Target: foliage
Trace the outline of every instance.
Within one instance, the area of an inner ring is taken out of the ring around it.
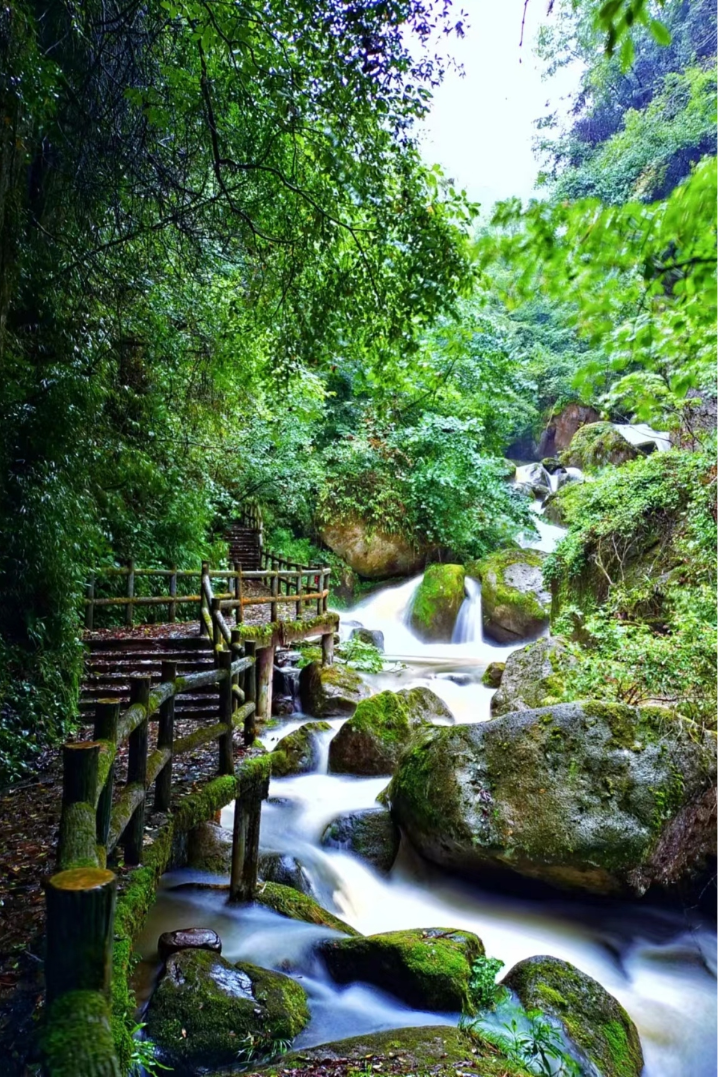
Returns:
[[[524,1066],[529,1073],[542,1077],[581,1077],[582,1068],[568,1051],[562,1032],[539,1010],[525,1010],[519,1004],[507,1003],[501,1005],[500,1017],[504,1018],[498,1025],[481,1017],[462,1022],[462,1027],[499,1048],[511,1062]]]
[[[338,657],[352,668],[362,672],[375,673],[383,672],[385,666],[385,662],[380,652],[373,644],[363,641],[356,636],[347,640],[337,648]]]
[[[495,983],[496,976],[505,963],[499,959],[486,957],[482,955],[473,962],[469,984],[469,989],[474,1000],[476,1009],[493,1009],[497,1002],[504,996],[506,989]]]
[[[133,1052],[131,1060],[130,1077],[153,1077],[159,1070],[170,1071],[171,1067],[167,1066],[160,1062],[156,1055],[157,1049],[153,1041],[139,1035],[146,1026],[141,1023],[133,1028],[131,1034],[133,1038]]]

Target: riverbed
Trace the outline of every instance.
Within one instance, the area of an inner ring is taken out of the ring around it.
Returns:
[[[429,926],[465,928],[481,936],[488,954],[504,960],[506,972],[517,960],[544,953],[565,959],[600,981],[624,1006],[638,1027],[646,1060],[645,1077],[716,1077],[716,942],[714,929],[697,911],[657,905],[650,900],[623,902],[586,898],[537,896],[527,881],[506,892],[458,880],[424,862],[403,842],[397,861],[386,879],[348,853],[320,846],[325,826],[340,813],[373,806],[389,779],[342,776],[327,774],[328,745],[344,719],[335,719],[324,737],[321,757],[315,773],[272,780],[269,799],[262,813],[261,850],[295,857],[304,864],[318,901],[364,934]],[[166,875],[138,944],[148,985],[157,970],[156,942],[160,932],[194,925],[214,928],[222,938],[223,954],[230,960],[246,960],[296,976],[308,992],[312,1019],[295,1044],[304,1048],[347,1036],[402,1026],[458,1022],[459,1015],[415,1011],[373,986],[333,984],[313,952],[316,942],[333,934],[328,929],[285,919],[260,906],[228,907],[224,892],[187,888],[192,881],[218,881],[217,877],[186,870]],[[401,663],[401,669],[368,677],[375,690],[426,685],[444,699],[458,723],[488,721],[492,691],[480,683],[488,662],[503,660],[513,648],[492,645],[481,636],[480,585],[470,580],[452,644],[423,644],[411,633],[405,619],[419,578],[381,589],[341,617],[384,632],[387,657]],[[262,740],[268,748],[309,718],[298,713],[266,733]],[[539,520],[541,549],[554,544],[561,530]],[[232,807],[222,812],[222,825],[232,829]]]

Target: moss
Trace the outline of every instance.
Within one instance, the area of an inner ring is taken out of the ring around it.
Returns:
[[[349,936],[360,936],[359,932],[318,904],[314,899],[290,887],[278,883],[266,882],[258,888],[254,898],[255,902],[269,908],[283,916],[295,920],[328,927]]]
[[[565,467],[573,466],[588,472],[595,472],[609,465],[618,466],[638,457],[639,453],[615,428],[610,422],[597,422],[582,426],[575,433],[568,448],[560,456],[561,465]]]
[[[353,714],[359,701],[368,695],[368,691],[361,675],[354,670],[338,663],[331,666],[323,666],[317,662],[312,662],[301,670],[299,685],[303,712],[318,718],[325,718],[335,716],[347,716]]]
[[[520,963],[511,970],[503,982],[516,992],[525,1007],[541,1009],[561,1022],[569,1039],[582,1051],[604,1077],[639,1077],[643,1068],[643,1059],[638,1032],[625,1010],[598,982],[568,963],[552,957],[534,957]]]
[[[333,1062],[348,1063],[346,1073],[365,1074],[369,1069],[383,1073],[385,1059],[387,1073],[411,1075],[430,1074],[434,1077],[456,1077],[457,1072],[475,1072],[482,1077],[525,1077],[527,1071],[517,1063],[510,1061],[494,1046],[457,1028],[447,1025],[435,1025],[404,1028],[356,1036],[284,1056],[281,1063],[268,1066],[258,1071],[267,1077],[280,1077],[287,1073]],[[352,1062],[356,1062],[356,1069],[348,1069]]]
[[[333,977],[343,983],[357,980],[377,984],[415,1007],[430,1010],[458,1012],[470,1009],[472,1002],[469,983],[473,962],[485,952],[479,937],[467,932],[443,928],[391,932],[362,938],[331,940],[321,945],[320,951]]]
[[[329,723],[324,721],[307,723],[280,740],[272,754],[272,772],[274,776],[280,777],[292,774],[308,773],[315,768],[318,760],[319,750],[317,742],[317,734],[330,731],[332,727]]]
[[[176,954],[168,961],[165,975],[161,981],[147,1013],[147,1032],[158,1045],[162,1053],[179,1072],[195,1073],[199,1066],[232,1064],[247,1042],[269,1046],[273,1041],[285,1041],[297,1035],[308,1022],[309,1013],[303,988],[289,977],[246,963],[233,965],[218,955],[206,951],[188,950]]]
[[[115,1052],[109,1009],[106,999],[100,993],[88,991],[75,991],[60,997],[51,1005],[41,1039],[41,1049],[43,1057],[43,1072],[49,1077],[75,1077],[79,1074],[91,1074],[95,1077],[120,1077],[125,1071],[120,1065]]]
[[[515,586],[506,580],[506,572],[514,565],[524,566],[529,569],[541,569],[546,555],[539,551],[517,548],[498,551],[474,565],[474,573],[482,582],[482,619],[487,633],[501,642],[509,642],[513,639],[521,639],[537,634],[548,621],[549,609],[530,586],[525,589]]]
[[[497,688],[500,686],[503,674],[506,664],[505,662],[491,662],[482,675],[481,682],[484,686],[491,688]]]
[[[415,731],[435,717],[452,720],[451,713],[442,701],[429,690],[423,687],[398,692],[384,691],[360,702],[353,716],[340,730],[331,742],[329,752],[329,768],[331,772],[367,775],[391,774],[398,763],[402,753]]]
[[[450,640],[457,617],[465,596],[465,570],[463,566],[452,564],[435,564],[428,567],[415,594],[410,613],[410,623],[413,630],[424,640]]]

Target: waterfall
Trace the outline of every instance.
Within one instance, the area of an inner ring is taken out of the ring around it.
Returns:
[[[452,636],[452,643],[461,643],[482,642],[483,637],[482,628],[481,591],[480,584],[472,578],[467,576],[465,580],[465,588],[466,596],[459,612]]]

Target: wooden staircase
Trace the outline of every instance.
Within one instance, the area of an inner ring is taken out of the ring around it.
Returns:
[[[84,720],[93,720],[96,699],[113,698],[121,700],[124,707],[130,699],[130,675],[144,674],[151,677],[153,684],[160,684],[162,663],[169,661],[176,663],[177,675],[181,676],[214,668],[213,646],[210,640],[197,635],[188,637],[122,638],[107,636],[86,641],[88,652],[85,664],[85,675],[80,694],[80,709]],[[217,719],[219,700],[217,685],[197,688],[193,693],[179,695],[176,700],[175,709],[176,718],[211,722]]]
[[[255,571],[260,569],[261,545],[261,533],[257,528],[248,526],[241,522],[236,522],[231,525],[226,534],[229,547],[229,558],[230,564],[239,565],[243,571]]]

